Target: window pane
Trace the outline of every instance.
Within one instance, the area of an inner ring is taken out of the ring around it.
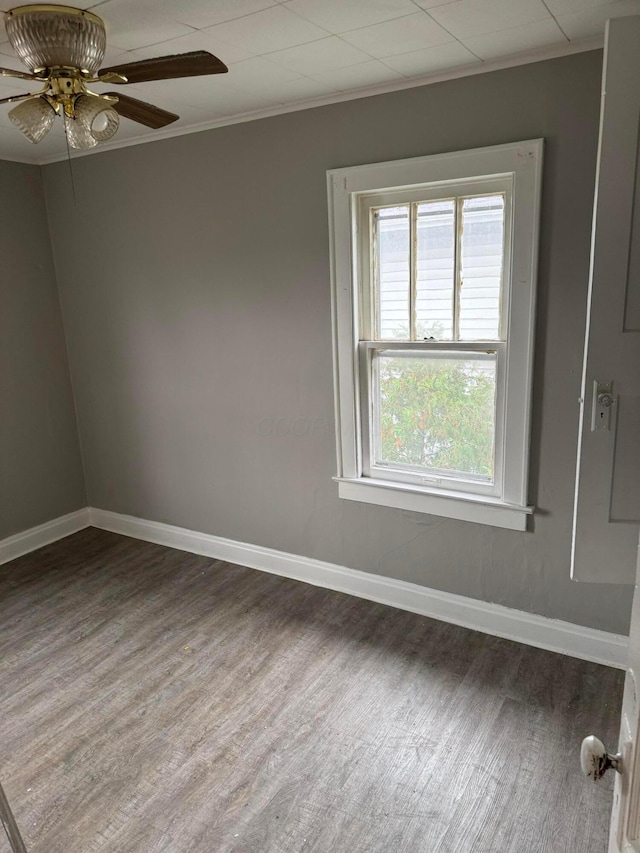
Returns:
[[[410,228],[408,207],[395,207],[377,210],[374,215],[374,229],[376,249],[376,337],[380,339],[408,339],[410,324]]]
[[[459,317],[459,340],[497,340],[500,333],[500,305],[504,244],[504,196],[497,195],[481,198],[464,199],[462,206],[461,271],[461,282]]]
[[[416,292],[416,333],[417,339],[433,337],[437,340],[451,340],[453,336],[453,309],[455,254],[455,200],[419,203],[417,213],[417,269]]]
[[[430,475],[456,475],[479,481],[492,482],[494,473],[496,354],[454,352],[388,352],[375,353],[373,360],[373,457],[375,465]]]

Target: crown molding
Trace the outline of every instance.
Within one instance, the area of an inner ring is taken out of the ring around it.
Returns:
[[[501,70],[602,48],[604,42],[603,35],[515,54],[484,62],[475,63],[426,75],[379,85],[371,86],[246,113],[177,128],[163,130],[142,136],[114,140],[87,151],[75,151],[70,155],[71,159],[105,153],[114,150],[210,130],[235,124],[248,122],[304,110],[433,84]],[[16,160],[12,158],[0,158],[42,166],[68,160],[67,152],[33,160]]]

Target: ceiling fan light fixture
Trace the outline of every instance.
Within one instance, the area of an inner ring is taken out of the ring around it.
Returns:
[[[24,105],[12,110],[11,121],[33,142],[39,142],[50,128],[56,114],[63,118],[68,145],[76,149],[89,149],[112,138],[118,129],[121,116],[152,129],[162,128],[180,119],[177,114],[131,97],[114,93],[96,94],[87,88],[92,83],[124,84],[196,77],[225,73],[229,70],[223,62],[204,49],[128,62],[118,66],[101,68],[107,44],[103,20],[89,11],[69,6],[37,3],[15,7],[4,13],[6,33],[11,46],[31,73],[0,67],[0,75],[36,81],[44,86],[39,91],[0,98],[0,104],[26,99]]]
[[[94,75],[102,64],[106,47],[106,37],[104,23],[98,16],[86,11],[67,6],[48,4],[18,6],[8,11],[5,17],[7,36],[16,53],[31,71],[59,66],[77,67]]]
[[[98,142],[104,142],[111,138],[119,128],[119,115],[113,107],[112,102],[98,96],[90,94],[83,94],[76,99],[74,109],[76,122],[80,122],[93,138]]]
[[[36,144],[41,141],[51,128],[54,122],[56,113],[53,108],[44,97],[35,97],[21,102],[8,113],[9,119],[32,143]]]

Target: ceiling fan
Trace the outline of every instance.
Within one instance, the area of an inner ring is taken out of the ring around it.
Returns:
[[[105,22],[91,12],[63,5],[39,4],[19,6],[4,13],[8,40],[18,56],[29,70],[25,72],[0,67],[0,76],[36,81],[44,86],[38,91],[0,99],[0,103],[22,102],[8,113],[10,120],[33,143],[39,143],[52,127],[56,115],[63,116],[69,146],[78,149],[88,149],[111,138],[118,130],[120,115],[156,130],[177,120],[179,116],[148,103],[114,92],[99,94],[90,91],[87,85],[96,83],[123,84],[224,73],[229,70],[220,59],[205,51],[158,57],[101,69],[106,46]]]

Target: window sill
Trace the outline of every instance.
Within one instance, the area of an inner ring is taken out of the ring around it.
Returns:
[[[527,517],[533,513],[533,507],[510,504],[495,498],[464,493],[443,493],[415,486],[365,478],[354,479],[335,477],[339,485],[339,498],[440,516],[460,520],[520,531],[526,531]]]

